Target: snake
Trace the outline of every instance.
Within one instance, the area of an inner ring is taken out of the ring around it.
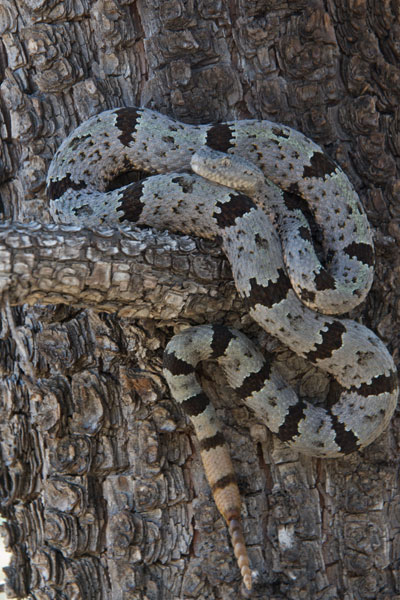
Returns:
[[[217,508],[227,524],[244,586],[251,590],[253,579],[241,518],[241,499],[226,441],[212,401],[203,390],[198,369],[201,361],[215,360],[225,374],[226,384],[282,442],[299,452],[321,458],[341,457],[372,443],[388,425],[397,404],[398,384],[394,360],[379,337],[364,325],[342,316],[365,300],[373,280],[374,252],[371,228],[358,195],[345,173],[318,145],[294,128],[261,119],[250,119],[201,125],[186,124],[147,108],[124,107],[103,111],[79,125],[62,143],[52,159],[47,175],[47,194],[53,218],[58,222],[94,227],[111,226],[153,227],[220,241],[232,271],[234,282],[250,316],[261,328],[327,374],[331,382],[325,401],[314,404],[311,398],[300,397],[275,366],[273,356],[261,351],[244,333],[221,323],[189,326],[172,337],[164,350],[163,372],[172,396],[191,420],[198,440],[203,465]]]

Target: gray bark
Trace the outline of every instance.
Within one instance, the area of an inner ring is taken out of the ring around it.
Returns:
[[[202,471],[197,444],[188,421],[170,399],[161,372],[162,350],[174,330],[191,323],[226,322],[247,331],[266,348],[274,350],[283,369],[302,394],[326,393],[327,380],[253,326],[235,292],[227,265],[217,245],[165,233],[93,231],[51,227],[43,188],[48,165],[58,145],[78,123],[101,110],[122,105],[145,105],[190,123],[260,117],[291,125],[321,144],[344,169],[360,193],[376,235],[377,261],[375,283],[366,303],[351,314],[379,333],[397,358],[399,346],[399,192],[400,8],[396,2],[346,2],[342,0],[229,2],[225,0],[137,2],[130,0],[2,0],[0,7],[0,190],[5,223],[0,229],[0,289],[3,305],[0,345],[0,425],[1,449],[0,508],[7,521],[5,532],[13,558],[7,574],[9,595],[39,599],[225,599],[245,597],[224,524],[216,509]],[[258,572],[253,597],[277,599],[399,600],[400,496],[397,479],[399,432],[396,418],[379,440],[362,452],[340,460],[318,460],[300,456],[282,446],[241,404],[234,404],[221,375],[205,369],[205,381],[216,398],[243,495],[243,519],[252,567]]]

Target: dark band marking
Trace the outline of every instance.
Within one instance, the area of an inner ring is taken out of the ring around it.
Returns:
[[[155,172],[141,170],[136,168],[135,162],[126,156],[125,156],[120,167],[120,171],[117,175],[113,174],[107,183],[106,187],[106,191],[112,191],[143,180],[155,174]]]
[[[268,360],[264,363],[262,367],[258,372],[254,372],[249,375],[245,378],[240,386],[236,390],[242,398],[246,398],[251,396],[255,392],[260,391],[264,387],[266,379],[269,379],[271,371],[271,363],[268,355]]]
[[[212,126],[211,126],[207,133],[206,141],[206,145],[215,150],[223,152],[227,152],[230,148],[234,146],[233,133],[229,125],[225,124],[217,124]]]
[[[335,432],[335,441],[338,446],[343,454],[349,454],[357,450],[360,444],[358,439],[354,432],[350,430],[346,430],[345,425],[339,421],[336,415],[330,413],[330,417],[332,422],[332,426]]]
[[[334,351],[342,347],[342,337],[346,330],[345,326],[339,321],[336,320],[330,323],[325,323],[320,333],[322,338],[320,343],[315,344],[315,349],[305,354],[305,357],[312,362],[316,362],[316,361],[331,357]]]
[[[338,445],[344,454],[348,454],[357,450],[360,444],[356,435],[351,431],[346,430],[344,424],[338,420],[337,416],[332,413],[332,408],[340,398],[342,394],[356,393],[356,394],[367,398],[373,395],[377,395],[384,392],[393,393],[397,387],[397,377],[395,373],[391,372],[389,376],[379,375],[373,379],[369,385],[365,383],[358,387],[353,386],[347,389],[340,384],[335,380],[331,381],[329,392],[326,401],[326,405],[329,412],[333,428],[336,434],[335,441]]]
[[[144,208],[144,204],[141,200],[142,197],[143,183],[139,182],[130,185],[124,189],[120,198],[120,203],[117,208],[118,211],[123,212],[123,215],[118,218],[121,223],[125,220],[134,223],[138,221]]]
[[[335,380],[331,382],[328,395],[326,400],[327,406],[331,407],[339,400],[342,393],[355,393],[359,396],[366,397],[366,398],[383,393],[388,393],[390,394],[396,391],[398,386],[398,381],[397,374],[391,371],[389,375],[380,374],[373,378],[370,383],[362,383],[359,387],[355,386],[351,386],[349,389],[342,386]]]
[[[348,393],[349,390],[341,385],[336,379],[332,379],[330,383],[329,390],[325,402],[325,403],[329,412],[335,404],[340,400],[342,393]]]
[[[310,159],[310,165],[304,167],[303,172],[303,177],[313,178],[314,177],[318,178],[322,178],[335,172],[338,167],[329,157],[324,154],[320,152],[315,152]]]
[[[115,111],[116,117],[117,115],[115,126],[122,132],[118,138],[123,146],[129,146],[134,140],[133,135],[139,123],[140,118],[142,114],[142,111],[132,107],[130,108],[121,108]]]
[[[235,475],[232,473],[229,474],[222,477],[213,484],[211,489],[212,489],[213,494],[216,490],[221,489],[227,487],[232,484],[237,485]]]
[[[283,191],[283,198],[286,208],[290,211],[296,211],[300,210],[303,214],[313,235],[318,239],[323,239],[323,233],[321,227],[317,222],[314,215],[305,199],[302,197],[299,189],[297,183],[293,183],[286,191]],[[311,240],[311,234],[306,233],[306,227],[301,227],[305,236],[303,239]]]
[[[296,183],[290,185],[290,189],[283,191],[283,198],[286,208],[291,211],[300,210],[304,213],[310,213],[309,207],[306,201],[301,197],[300,192]]]
[[[194,367],[187,362],[176,357],[175,353],[166,351],[165,350],[163,360],[163,368],[167,369],[172,375],[186,375],[190,374],[194,372]]]
[[[286,299],[288,293],[291,288],[291,284],[289,279],[284,270],[281,267],[278,271],[278,279],[274,282],[270,281],[266,286],[258,283],[254,277],[249,279],[250,291],[247,301],[250,307],[254,307],[258,304],[270,308],[275,305]]]
[[[315,275],[314,279],[316,288],[319,291],[328,290],[326,289],[331,289],[331,290],[336,288],[335,284],[335,280],[333,276],[328,273],[324,268],[319,273]]]
[[[181,405],[184,411],[190,418],[195,417],[201,414],[205,411],[210,402],[208,397],[205,393],[201,392],[181,402]]]
[[[306,405],[303,400],[299,400],[299,402],[289,407],[284,423],[279,427],[278,436],[281,441],[286,442],[292,440],[294,437],[299,435],[298,427],[301,420],[305,418],[304,412]]]
[[[200,440],[200,450],[206,450],[215,449],[215,448],[220,446],[224,446],[225,442],[225,438],[221,432],[217,432],[216,434],[207,438]]]
[[[220,213],[214,211],[212,216],[216,221],[219,227],[223,229],[234,225],[237,218],[240,218],[251,211],[251,209],[255,209],[255,203],[247,196],[240,193],[229,193],[230,200],[228,202],[224,203],[217,202],[215,207],[220,208]]]
[[[381,374],[377,376],[372,379],[370,383],[363,383],[358,387],[352,386],[349,391],[354,392],[361,396],[366,397],[377,395],[384,393],[392,393],[398,388],[398,384],[397,373],[392,372],[388,375]]]
[[[74,190],[78,191],[87,187],[87,183],[83,181],[76,182],[72,180],[70,174],[66,174],[62,179],[58,180],[51,180],[48,185],[46,190],[48,199],[51,200],[56,200],[62,196],[67,190]]]
[[[211,347],[212,353],[209,357],[209,359],[214,359],[218,358],[224,354],[229,344],[234,337],[229,328],[219,325],[213,325],[213,337],[211,343]]]
[[[304,240],[312,243],[312,236],[309,227],[302,225],[304,226],[299,227],[298,232],[299,232],[299,236]]]
[[[374,253],[373,249],[370,244],[353,242],[346,247],[342,249],[349,257],[354,257],[365,264],[369,266],[374,266]]]

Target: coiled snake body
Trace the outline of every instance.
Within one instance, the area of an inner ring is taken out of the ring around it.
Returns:
[[[246,300],[250,314],[264,329],[297,353],[331,375],[331,388],[324,406],[316,406],[296,395],[265,356],[240,332],[223,326],[207,325],[184,330],[170,341],[164,353],[164,373],[172,394],[190,417],[198,437],[205,471],[218,507],[229,527],[235,552],[245,585],[251,588],[251,574],[240,522],[240,497],[228,451],[213,407],[196,379],[196,367],[201,360],[215,359],[222,365],[230,385],[278,437],[300,452],[322,457],[345,455],[374,441],[386,427],[395,409],[398,391],[395,365],[385,346],[373,332],[355,321],[328,316],[347,312],[367,296],[373,277],[373,243],[366,215],[346,175],[312,141],[293,129],[263,120],[250,120],[198,126],[184,124],[144,108],[120,108],[99,114],[82,124],[64,141],[54,157],[49,170],[47,189],[54,217],[61,222],[85,224],[89,226],[133,223],[206,237],[220,237],[239,293]],[[111,189],[113,180],[122,173],[134,170],[146,171],[153,176],[117,189]],[[310,222],[321,231],[325,257],[324,265],[318,258],[311,239]]]

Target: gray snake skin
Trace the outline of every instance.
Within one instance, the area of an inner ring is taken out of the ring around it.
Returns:
[[[65,223],[149,226],[209,238],[219,238],[230,263],[237,290],[246,302],[250,315],[262,328],[331,376],[330,392],[323,406],[317,406],[298,396],[275,369],[270,357],[264,357],[244,334],[218,324],[189,328],[172,338],[164,353],[164,374],[175,400],[179,402],[193,423],[199,443],[204,467],[216,504],[228,524],[235,553],[246,588],[251,588],[252,578],[240,520],[240,497],[229,455],[214,409],[198,382],[195,369],[201,360],[216,359],[224,370],[228,383],[275,435],[298,451],[323,458],[348,454],[373,442],[388,424],[396,406],[398,393],[396,368],[385,346],[372,331],[352,320],[331,316],[349,311],[365,299],[372,283],[374,256],[371,231],[357,195],[344,173],[315,143],[293,129],[264,120],[248,120],[201,126],[184,124],[144,108],[119,108],[96,115],[77,128],[63,143],[53,158],[48,175],[47,190],[54,218]],[[152,175],[114,190],[112,183],[120,174],[136,170]],[[319,232],[325,254],[321,261],[315,250],[310,230]]]

